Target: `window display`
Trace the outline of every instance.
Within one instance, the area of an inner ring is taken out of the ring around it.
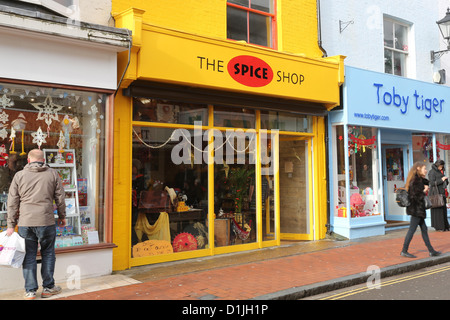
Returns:
[[[376,215],[380,215],[380,206],[378,193],[379,187],[379,180],[378,175],[379,169],[377,147],[377,129],[358,126],[348,126],[348,146],[344,148],[343,126],[337,126],[335,132],[335,138],[337,139],[338,171],[337,191],[335,216],[345,218],[349,215],[353,218]],[[348,156],[348,173],[345,172],[345,165],[343,156]],[[347,173],[350,185],[346,188],[345,182]],[[350,205],[347,205],[347,192],[349,192]]]
[[[43,150],[47,164],[58,171],[63,182],[66,193],[67,227],[57,229],[56,247],[65,247],[99,243],[104,241],[104,201],[105,181],[104,172],[105,152],[104,148],[105,126],[106,95],[101,93],[37,86],[30,86],[0,83],[0,224],[0,228],[6,228],[6,205],[9,186],[14,174],[22,169],[27,163],[27,155],[30,150],[37,148]]]
[[[433,134],[429,133],[413,133],[412,137],[413,151],[413,163],[418,162],[423,162],[426,166],[427,170],[430,172],[431,166],[434,162],[433,147]]]
[[[207,165],[202,161],[198,165],[194,158],[194,152],[207,149],[207,142],[201,142],[204,146],[196,150],[193,142],[198,131],[192,130],[166,128],[138,127],[134,126],[133,131],[132,192],[132,257],[140,257],[203,249],[208,247],[208,230],[207,226],[208,202],[207,184],[208,176]]]

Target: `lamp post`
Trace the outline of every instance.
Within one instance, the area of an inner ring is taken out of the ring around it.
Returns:
[[[446,14],[446,16],[442,19],[436,22],[439,28],[441,33],[447,44],[447,48],[446,50],[436,51],[431,51],[431,63],[433,63],[438,59],[444,54],[448,52],[450,49],[450,8],[448,8]]]

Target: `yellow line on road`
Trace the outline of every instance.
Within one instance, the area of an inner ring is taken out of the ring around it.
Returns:
[[[417,274],[387,281],[381,281],[380,285],[381,287],[395,284],[415,279],[431,275],[437,273],[450,270],[450,266],[446,266],[429,271],[427,271]],[[320,299],[321,300],[336,300],[344,298],[353,295],[367,291],[372,290],[376,287],[374,286],[367,286],[360,288],[351,290],[337,294],[333,295]]]

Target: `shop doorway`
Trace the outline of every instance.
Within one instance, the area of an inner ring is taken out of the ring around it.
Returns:
[[[311,144],[312,142],[310,138],[286,137],[280,137],[279,148],[279,167],[280,199],[280,236],[281,240],[313,240],[312,213],[312,187]]]
[[[408,159],[409,149],[408,145],[383,145],[382,148],[383,172],[384,204],[384,213],[385,219],[388,223],[393,223],[396,221],[403,221],[406,213],[406,209],[401,207],[396,203],[395,194],[396,189],[405,186],[409,165]]]

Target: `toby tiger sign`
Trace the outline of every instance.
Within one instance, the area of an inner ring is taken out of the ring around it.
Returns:
[[[296,85],[300,86],[307,80],[304,74],[292,71],[275,70],[265,61],[257,57],[246,55],[239,55],[232,58],[228,61],[201,56],[197,56],[199,69],[202,70],[223,73],[228,73],[233,80],[242,85],[249,87],[263,87],[275,82],[282,83],[288,85]]]

